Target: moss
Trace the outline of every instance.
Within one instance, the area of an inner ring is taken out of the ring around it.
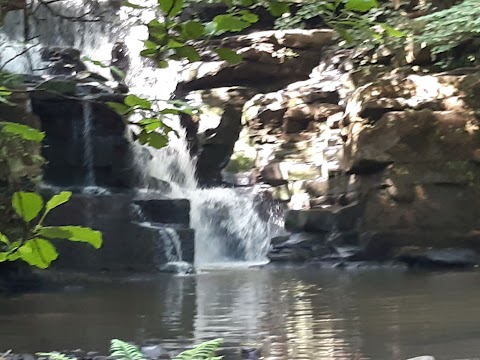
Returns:
[[[225,171],[229,172],[234,173],[244,172],[250,170],[255,167],[255,159],[248,157],[241,153],[238,153],[233,155],[230,161],[227,165],[225,169]]]

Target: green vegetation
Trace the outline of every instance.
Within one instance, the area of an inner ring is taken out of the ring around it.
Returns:
[[[189,350],[183,352],[176,356],[173,360],[220,360],[224,357],[215,355],[222,343],[222,339],[216,339],[202,343]],[[121,340],[115,339],[111,340],[110,355],[111,356],[119,360],[147,360],[147,358],[140,350],[137,346],[131,344]],[[55,352],[50,352],[48,353],[37,353],[40,359],[53,360],[76,360],[75,356],[74,358],[61,353]]]
[[[50,239],[61,239],[76,242],[84,242],[91,245],[97,249],[101,247],[102,243],[102,233],[82,226],[44,226],[43,224],[46,217],[53,209],[69,201],[72,194],[69,192],[62,192],[54,196],[45,204],[41,196],[34,192],[15,192],[12,198],[12,206],[18,216],[24,221],[23,232],[22,236],[12,241],[5,235],[0,232],[0,242],[1,246],[0,257],[0,262],[22,260],[33,266],[43,269],[47,268],[58,256],[55,246],[51,243]],[[38,219],[35,223],[34,219]]]
[[[438,59],[442,57],[446,53],[445,65],[454,60],[455,55],[451,52],[456,48],[467,44],[480,36],[480,8],[477,0],[464,0],[464,1],[448,9],[440,11],[421,17],[417,21],[417,26],[422,28],[415,40],[420,43],[424,43],[431,48],[431,53]],[[469,63],[478,63],[478,58],[480,55],[477,44],[473,53],[467,55]]]
[[[61,239],[78,242],[86,242],[98,249],[102,243],[102,234],[89,228],[77,226],[69,226],[51,227],[43,225],[47,215],[55,208],[69,201],[72,194],[66,191],[54,196],[45,204],[41,195],[32,191],[14,191],[11,200],[11,208],[4,209],[4,215],[12,218],[16,217],[20,219],[21,223],[6,231],[0,232],[0,262],[22,260],[33,266],[45,269],[59,256],[50,239]],[[39,165],[43,164],[43,160],[37,152],[28,152],[26,146],[41,142],[44,137],[44,133],[25,125],[3,121],[0,125],[0,162],[6,171],[2,176],[7,180],[7,187],[3,193],[9,194],[12,190],[23,186],[22,181],[31,180],[27,183],[38,183],[41,175],[36,172],[30,172],[31,167],[36,161]],[[36,166],[37,172],[41,166]]]

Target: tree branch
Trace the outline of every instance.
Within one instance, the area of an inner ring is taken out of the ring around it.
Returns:
[[[10,59],[3,63],[0,67],[0,71],[2,71],[6,66],[7,65],[16,59],[25,54],[33,48],[41,44],[38,43],[36,44],[35,44],[25,48],[25,49]]]
[[[96,18],[88,18],[86,17],[93,14],[93,10],[89,10],[81,15],[76,16],[66,15],[61,13],[54,9],[51,4],[59,2],[63,0],[39,0],[39,7],[41,6],[45,7],[50,14],[56,17],[74,22],[97,22],[103,19],[102,15],[106,13],[106,11],[94,16]]]

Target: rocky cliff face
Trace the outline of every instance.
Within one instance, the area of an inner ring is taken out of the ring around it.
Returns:
[[[194,99],[207,110],[203,118],[189,119],[191,136],[199,150],[199,175],[205,182],[220,181],[223,167],[223,180],[231,182],[241,178],[242,184],[258,182],[268,184],[272,197],[290,204],[285,225],[294,235],[273,240],[271,259],[302,261],[316,259],[363,260],[400,260],[412,263],[462,265],[475,263],[479,242],[480,142],[475,95],[479,90],[480,72],[425,74],[408,66],[392,71],[387,57],[382,66],[360,67],[353,51],[334,50],[335,34],[328,30],[298,30],[293,31],[269,31],[224,39],[222,45],[239,50],[245,56],[242,63],[232,66],[213,58],[185,69],[180,91],[188,99]],[[412,62],[417,61],[422,54],[414,54]]]

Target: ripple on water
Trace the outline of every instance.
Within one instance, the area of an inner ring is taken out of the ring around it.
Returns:
[[[402,360],[423,354],[433,354],[437,359],[474,358],[480,351],[480,272],[414,274],[395,270],[344,271],[314,267],[297,267],[277,268],[268,266],[259,268],[206,271],[198,275],[182,277],[164,274],[146,281],[118,281],[85,284],[81,292],[30,294],[0,299],[0,349],[12,348],[18,352],[44,351],[81,348],[105,351],[111,337],[129,340],[164,339],[164,346],[171,350],[179,349],[196,342],[219,337],[224,338],[230,359],[238,358],[238,347],[263,347],[267,359],[291,360],[310,359],[319,360],[357,359],[374,360]]]

